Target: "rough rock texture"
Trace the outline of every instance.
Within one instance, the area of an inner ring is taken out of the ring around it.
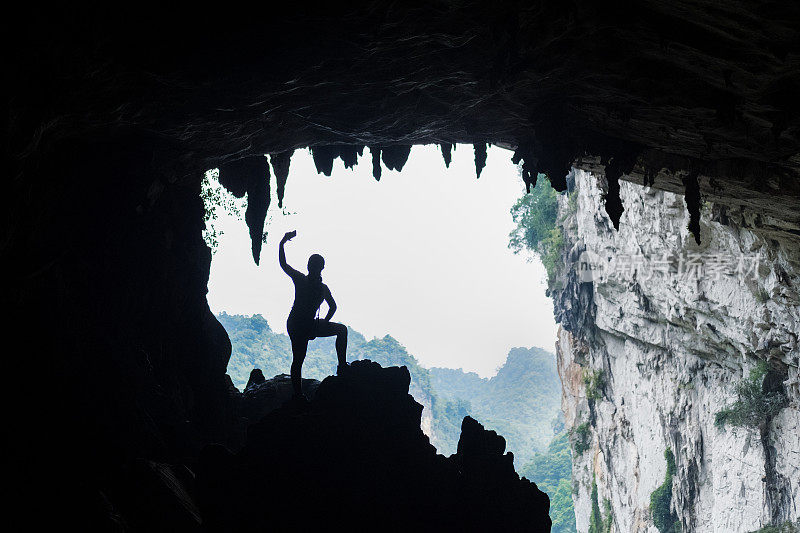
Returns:
[[[663,169],[686,171],[699,180],[704,193],[720,193],[729,204],[759,203],[769,210],[775,194],[799,195],[800,111],[795,95],[800,91],[800,8],[792,3],[768,2],[639,1],[599,4],[589,1],[395,3],[371,0],[341,6],[323,2],[275,8],[266,19],[231,8],[209,17],[205,12],[159,10],[159,18],[139,4],[103,11],[73,6],[19,18],[11,36],[19,50],[10,66],[11,92],[9,162],[12,176],[27,174],[51,147],[73,139],[100,139],[120,130],[146,131],[156,136],[147,148],[182,175],[198,180],[201,171],[237,160],[311,146],[319,171],[328,175],[335,156],[351,164],[356,152],[368,145],[390,169],[403,167],[409,144],[462,142],[476,146],[476,172],[480,174],[486,142],[514,147],[528,165],[528,179],[543,171],[560,190],[571,163],[589,153],[609,168],[610,184],[637,165],[653,176]],[[612,220],[618,218],[618,199],[613,189],[609,197]],[[262,227],[251,227],[255,250]],[[254,208],[252,224],[264,224]]]
[[[196,484],[207,528],[225,531],[319,530],[345,523],[350,530],[431,531],[550,531],[549,499],[532,483],[514,473],[512,455],[505,452],[505,440],[467,416],[464,420],[457,453],[449,458],[438,455],[420,428],[421,406],[407,393],[411,378],[405,367],[381,368],[379,364],[365,360],[353,362],[345,375],[326,378],[319,386],[309,407],[288,403],[249,427],[246,446],[235,455],[214,444],[202,452]]]
[[[800,241],[793,231],[779,231],[786,223],[752,211],[731,211],[706,203],[700,219],[701,246],[688,231],[689,218],[681,196],[625,182],[621,183],[621,197],[625,207],[619,233],[599,208],[605,187],[604,178],[576,170],[576,198],[562,198],[560,207],[568,243],[563,287],[553,290],[557,318],[562,324],[557,343],[559,370],[563,384],[563,408],[570,428],[589,423],[589,450],[572,456],[577,491],[574,496],[578,530],[587,530],[591,506],[590,494],[593,475],[597,483],[601,510],[604,498],[610,500],[615,531],[655,531],[650,514],[650,494],[663,483],[666,470],[665,448],[673,449],[677,467],[673,485],[673,505],[684,531],[752,531],[766,524],[800,519],[800,390],[798,380],[800,317]],[[790,398],[790,405],[769,423],[766,449],[757,429],[715,428],[714,414],[734,401],[734,387],[758,360],[767,360]],[[716,279],[712,266],[728,255],[736,257],[758,258],[755,276],[722,271]],[[584,249],[605,269],[596,270],[590,283],[583,282],[574,267]],[[672,264],[669,274],[659,270],[663,254],[684,256],[686,272],[681,275],[679,257],[666,258]],[[604,372],[599,386],[591,392],[583,377],[594,371]],[[689,260],[701,264],[705,271],[699,276],[690,275]],[[765,449],[775,458],[771,467]],[[651,263],[637,263],[637,256]]]

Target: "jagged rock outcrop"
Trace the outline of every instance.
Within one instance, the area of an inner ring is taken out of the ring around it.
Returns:
[[[573,429],[573,472],[577,488],[574,498],[579,531],[588,528],[593,478],[597,484],[600,510],[608,499],[616,532],[654,531],[650,495],[666,478],[665,448],[672,449],[677,466],[672,485],[672,505],[683,531],[714,532],[753,531],[766,524],[800,520],[800,390],[798,383],[800,319],[800,240],[792,223],[748,210],[731,210],[706,202],[699,217],[700,245],[689,231],[690,217],[681,196],[621,181],[624,210],[619,232],[601,210],[605,179],[576,170],[574,198],[561,200],[567,246],[561,287],[552,288],[557,318],[561,324],[557,348],[567,425]],[[758,361],[767,361],[775,382],[789,397],[789,405],[768,422],[763,443],[757,428],[715,427],[715,414],[735,401],[735,387]],[[600,267],[589,278],[575,267],[588,258]]]
[[[365,360],[353,362],[345,375],[326,378],[319,386],[309,406],[287,403],[249,427],[246,446],[235,455],[218,446],[209,447],[201,455],[197,479],[198,492],[207,529],[215,531],[319,530],[339,524],[353,530],[430,531],[549,531],[548,498],[533,483],[518,477],[513,468],[513,457],[505,451],[505,439],[468,417],[464,420],[457,453],[449,458],[437,454],[420,428],[421,406],[407,393],[411,378],[405,367],[381,368],[379,364]]]
[[[268,413],[278,408],[288,401],[293,396],[293,388],[290,376],[286,374],[281,374],[268,380],[264,379],[263,375],[259,369],[254,369],[245,389],[241,394],[239,411],[240,415],[249,421],[254,422],[259,420]],[[321,382],[313,379],[302,379],[303,394],[312,399]]]

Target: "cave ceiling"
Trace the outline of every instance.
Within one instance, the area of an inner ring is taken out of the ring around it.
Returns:
[[[53,8],[21,19],[12,36],[17,52],[10,61],[9,158],[14,175],[22,182],[60,145],[126,136],[145,146],[167,180],[198,179],[203,169],[254,167],[235,162],[265,153],[283,157],[296,148],[311,147],[319,170],[327,174],[334,156],[350,162],[366,146],[390,168],[402,167],[411,144],[475,144],[477,172],[487,143],[513,149],[528,183],[543,172],[559,190],[571,165],[605,172],[609,182],[608,212],[617,224],[623,206],[616,204],[614,192],[619,177],[698,197],[696,190],[714,201],[753,208],[795,229],[800,223],[800,9],[792,2],[641,1],[637,2],[370,2],[341,4],[319,3],[275,7],[265,14],[229,6],[213,11],[196,8],[173,12],[145,9],[141,5]],[[227,186],[242,193],[258,188],[251,177],[227,176]]]

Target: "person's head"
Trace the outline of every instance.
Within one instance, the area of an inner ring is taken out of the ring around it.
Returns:
[[[324,268],[325,264],[324,258],[318,254],[314,254],[309,257],[307,268],[310,276],[321,278],[321,272]]]

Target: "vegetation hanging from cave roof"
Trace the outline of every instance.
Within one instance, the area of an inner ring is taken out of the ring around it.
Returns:
[[[219,170],[213,169],[205,172],[201,187],[201,197],[204,207],[204,216],[205,228],[203,232],[203,238],[214,254],[217,250],[220,237],[225,233],[218,227],[217,222],[222,212],[226,212],[241,220],[242,210],[246,209],[247,198],[238,199],[218,182]]]

